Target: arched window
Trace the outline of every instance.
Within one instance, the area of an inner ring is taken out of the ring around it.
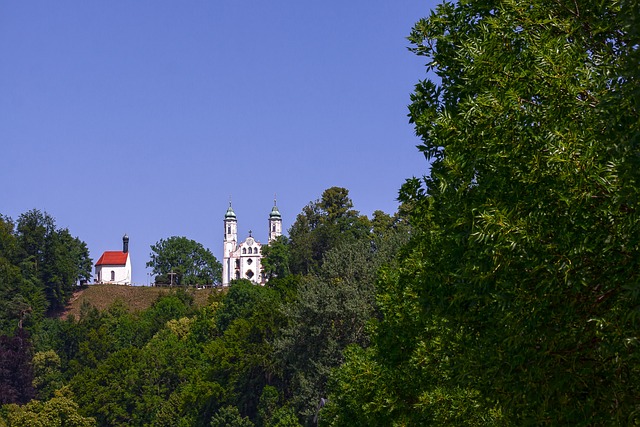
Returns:
[[[227,229],[227,234],[231,234],[231,228],[229,225]]]
[[[254,251],[254,254],[258,254],[259,250],[259,249],[257,246]]]
[[[275,232],[276,232],[276,228],[275,223],[272,227],[272,231]]]
[[[115,271],[112,270],[111,273],[111,280],[112,282],[115,281]]]
[[[243,248],[242,251],[243,254],[246,254],[246,248]]]
[[[248,249],[248,253],[251,254],[253,253],[252,249],[250,246]]]

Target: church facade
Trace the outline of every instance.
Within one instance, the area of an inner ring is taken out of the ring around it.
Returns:
[[[129,243],[129,237],[125,234],[123,237],[123,251],[105,251],[99,259],[95,266],[95,284],[117,284],[130,285],[132,278],[131,262],[128,249]]]
[[[224,218],[224,238],[222,286],[228,286],[231,280],[238,279],[247,279],[257,284],[263,284],[266,282],[262,267],[262,244],[254,239],[250,231],[248,236],[243,242],[238,241],[237,224],[237,218],[230,203]],[[274,201],[274,206],[271,211],[268,222],[269,224],[269,243],[282,234],[282,217]]]

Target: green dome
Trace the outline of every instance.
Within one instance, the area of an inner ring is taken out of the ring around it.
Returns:
[[[236,219],[236,215],[231,206],[231,204],[230,204],[227,210],[225,215],[225,219]]]
[[[274,205],[271,212],[269,216],[271,218],[281,218],[281,215],[277,207],[277,206]]]

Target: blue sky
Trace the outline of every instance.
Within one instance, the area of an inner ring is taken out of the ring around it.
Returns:
[[[428,15],[437,2],[410,0],[240,1],[58,1],[0,2],[0,183],[0,213],[13,217],[34,208],[49,212],[57,223],[88,244],[94,263],[104,250],[120,250],[122,234],[129,233],[134,282],[146,284],[150,246],[162,238],[182,235],[201,243],[221,259],[223,218],[231,196],[241,239],[251,230],[258,241],[267,241],[267,219],[276,193],[285,228],[289,228],[304,205],[320,197],[323,190],[335,185],[348,188],[356,209],[369,216],[376,208],[392,214],[397,208],[397,191],[406,178],[427,174],[428,164],[415,147],[419,142],[406,116],[410,93],[418,81],[427,77],[423,59],[407,51],[407,37],[415,21]]]

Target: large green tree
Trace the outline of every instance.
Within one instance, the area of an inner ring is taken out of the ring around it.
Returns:
[[[33,378],[33,373],[31,365],[31,344],[27,333],[23,328],[18,329],[13,337],[9,337],[5,335],[0,336],[0,405],[11,403],[17,403],[22,404],[28,402],[33,396],[34,392],[32,384]]]
[[[321,198],[308,204],[297,217],[289,231],[290,247],[290,269],[293,274],[308,274],[318,271],[323,261],[324,254],[333,247],[343,241],[358,239],[368,234],[370,226],[368,219],[353,208],[353,204],[348,195],[348,190],[341,187],[330,187],[323,192]]]
[[[0,425],[10,427],[36,426],[59,427],[96,427],[96,419],[85,417],[79,414],[79,408],[73,399],[73,395],[68,388],[64,388],[55,392],[54,397],[44,402],[33,400],[26,404],[21,406],[15,404],[7,405],[4,409],[6,420],[0,414]]]
[[[208,344],[207,351],[211,355],[212,379],[226,386],[226,402],[235,406],[245,415],[255,420],[257,414],[257,407],[262,390],[267,385],[280,385],[281,377],[273,357],[272,342],[282,324],[286,321],[280,307],[280,296],[277,291],[268,287],[258,286],[245,279],[231,281],[229,290],[222,301],[222,306],[216,313],[218,329],[223,335]]]
[[[16,233],[23,269],[26,275],[33,273],[44,290],[51,309],[57,310],[63,308],[78,284],[90,278],[92,264],[86,244],[78,238],[71,235],[67,228],[56,228],[55,221],[48,213],[33,209],[19,216],[16,225]]]
[[[172,272],[176,274],[178,285],[215,284],[220,282],[222,273],[222,266],[209,249],[204,248],[200,243],[185,237],[172,236],[167,239],[162,239],[151,247],[150,259],[145,266],[153,268],[153,273],[157,275],[167,275]]]
[[[278,237],[262,248],[262,262],[261,262],[265,276],[268,280],[275,277],[284,278],[290,274],[290,260],[291,256],[289,239],[285,236],[278,236]]]
[[[0,331],[9,331],[20,323],[29,326],[41,320],[47,309],[56,310],[64,307],[79,283],[90,278],[92,264],[86,244],[76,237],[72,236],[68,229],[56,228],[54,219],[48,214],[34,209],[21,215],[15,224],[11,219],[0,214]]]
[[[406,228],[395,229],[393,217],[376,211],[376,234],[367,235],[357,240],[346,240],[324,254],[324,261],[317,274],[305,277],[298,289],[295,300],[285,307],[288,320],[275,342],[276,355],[285,373],[291,402],[309,426],[317,412],[318,405],[322,398],[327,396],[326,384],[331,370],[343,362],[343,351],[349,344],[368,345],[369,341],[366,324],[376,312],[374,283],[380,266],[392,264],[399,250],[408,239]]]
[[[638,2],[570,0],[547,1],[470,1],[442,4],[430,17],[417,22],[410,36],[414,52],[428,58],[428,67],[438,78],[417,84],[410,108],[410,117],[422,142],[418,149],[432,162],[430,174],[423,180],[409,180],[400,196],[411,207],[414,236],[400,268],[387,270],[380,281],[378,300],[384,319],[376,327],[373,346],[366,350],[351,348],[346,362],[334,378],[334,394],[326,420],[336,425],[628,425],[640,422],[639,401],[638,311],[640,292],[640,257],[638,115],[638,31],[629,22],[638,22]]]

